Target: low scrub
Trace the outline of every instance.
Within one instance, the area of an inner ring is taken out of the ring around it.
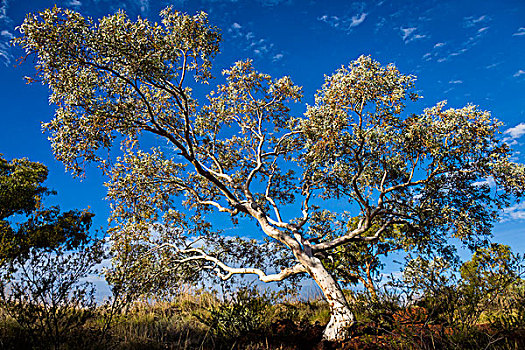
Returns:
[[[354,305],[360,320],[353,329],[351,339],[343,343],[329,343],[321,341],[323,327],[329,319],[329,308],[323,300],[284,300],[269,292],[262,292],[253,288],[244,288],[220,297],[215,293],[199,290],[182,293],[169,302],[151,301],[134,302],[115,316],[108,332],[103,331],[105,308],[101,306],[95,310],[84,324],[66,337],[58,348],[67,349],[278,349],[510,349],[525,348],[525,290],[520,283],[506,288],[505,295],[493,301],[501,307],[497,313],[495,309],[482,313],[484,322],[475,322],[466,326],[459,317],[448,319],[442,313],[450,310],[435,309],[422,298],[418,303],[409,304],[397,294],[378,293],[377,298],[370,298],[365,294],[355,293]],[[55,344],[42,342],[36,343],[18,323],[3,311],[0,315],[0,349],[54,348]]]

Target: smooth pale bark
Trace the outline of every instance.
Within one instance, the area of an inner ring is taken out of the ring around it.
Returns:
[[[355,324],[355,318],[353,313],[350,309],[344,294],[339,285],[324,267],[319,259],[315,257],[309,257],[308,261],[304,262],[309,273],[319,286],[330,308],[331,314],[330,320],[323,333],[323,339],[331,341],[344,340],[349,337],[349,328]]]
[[[269,236],[280,241],[288,246],[292,251],[297,260],[304,268],[309,275],[316,281],[329,305],[331,313],[330,320],[323,334],[323,339],[331,341],[344,340],[349,337],[349,328],[355,324],[355,318],[353,313],[350,309],[344,294],[339,285],[322,264],[321,260],[313,255],[312,247],[308,244],[303,246],[295,239],[272,226],[268,221],[266,215],[252,208],[247,206],[245,210],[257,219],[263,231]]]

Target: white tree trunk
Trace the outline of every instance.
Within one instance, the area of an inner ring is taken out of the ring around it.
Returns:
[[[349,307],[347,301],[339,285],[323,266],[320,260],[315,257],[310,257],[307,266],[310,274],[314,279],[322,291],[326,300],[328,303],[330,308],[331,314],[330,320],[323,334],[323,339],[331,341],[346,340],[349,336],[349,328],[355,324],[355,318],[353,313]]]
[[[325,298],[329,305],[331,313],[331,318],[323,334],[323,339],[331,341],[346,340],[349,336],[349,328],[355,324],[355,318],[353,313],[350,309],[343,293],[339,285],[326,269],[323,265],[320,259],[312,255],[311,247],[308,245],[305,250],[299,243],[300,239],[295,239],[270,225],[265,215],[262,214],[247,206],[246,210],[254,217],[258,220],[264,232],[269,236],[280,241],[289,247],[298,261],[316,282],[322,291]]]

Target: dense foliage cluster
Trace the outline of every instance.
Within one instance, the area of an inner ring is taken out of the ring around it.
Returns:
[[[42,204],[43,197],[55,193],[42,185],[48,174],[47,167],[42,164],[23,159],[14,159],[9,162],[0,156],[0,266],[11,263],[18,258],[24,258],[32,248],[51,249],[63,245],[70,249],[76,248],[87,239],[93,214],[86,211],[70,211],[61,213],[58,207],[47,208]]]

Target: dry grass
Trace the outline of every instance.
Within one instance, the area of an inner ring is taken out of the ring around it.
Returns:
[[[201,290],[188,290],[169,301],[144,300],[130,304],[114,318],[112,327],[107,334],[102,335],[103,309],[92,318],[76,334],[69,334],[61,342],[60,349],[197,349],[250,349],[254,350],[269,349],[440,349],[455,348],[519,349],[524,347],[525,331],[524,324],[504,331],[493,325],[480,325],[465,332],[456,330],[449,326],[421,322],[427,311],[423,309],[398,309],[392,318],[393,323],[389,325],[382,324],[381,313],[364,314],[371,306],[361,305],[359,319],[366,320],[354,329],[353,339],[345,343],[335,344],[321,342],[322,331],[329,318],[329,311],[326,303],[316,298],[304,301],[294,299],[276,300],[275,295],[255,292],[237,294],[225,301],[218,298],[216,294]],[[23,329],[12,319],[0,310],[0,349],[53,348],[45,344],[35,344]],[[230,328],[216,322],[224,320],[231,321]],[[412,314],[417,311],[423,315],[417,318]],[[258,322],[242,322],[254,319]]]

